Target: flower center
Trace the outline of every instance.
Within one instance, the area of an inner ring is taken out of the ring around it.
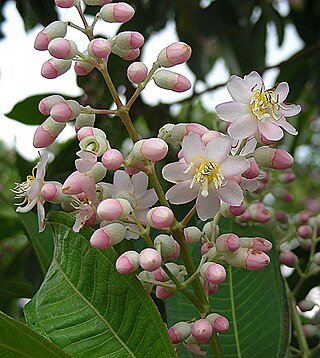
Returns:
[[[192,188],[196,182],[202,186],[201,195],[206,198],[209,194],[208,188],[211,181],[216,189],[222,186],[222,184],[224,177],[220,167],[215,161],[209,160],[201,156],[197,156],[193,158],[186,171],[184,172],[186,173],[193,167],[195,166],[195,162],[199,159],[203,160],[201,163],[195,170],[195,174],[191,183],[190,188]]]
[[[250,104],[251,109],[253,114],[259,119],[257,120],[262,120],[271,116],[278,121],[279,117],[274,112],[281,107],[280,104],[279,95],[275,93],[276,86],[263,92],[255,86],[250,90],[254,93],[251,99]]]
[[[28,197],[27,192],[30,187],[32,182],[36,179],[35,175],[35,171],[36,167],[32,169],[32,174],[27,176],[25,181],[21,183],[15,183],[15,187],[12,189],[10,190],[16,194],[15,198],[18,199],[23,199],[23,202],[15,205],[17,205],[21,206],[29,202],[29,198]]]

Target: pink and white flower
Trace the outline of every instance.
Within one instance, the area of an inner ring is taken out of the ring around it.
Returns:
[[[248,161],[242,156],[234,156],[230,155],[231,143],[231,138],[227,136],[223,136],[214,138],[207,144],[202,140],[200,136],[193,132],[184,137],[182,145],[183,158],[178,162],[168,164],[163,169],[162,174],[165,179],[175,185],[167,191],[166,198],[173,204],[183,204],[196,199],[196,207],[199,218],[204,221],[212,217],[218,212],[220,205],[220,201],[225,202],[231,205],[240,205],[243,199],[243,192],[237,181],[237,177],[247,170],[248,166]]]
[[[41,189],[45,183],[44,179],[45,175],[45,170],[48,159],[48,153],[44,150],[41,154],[39,151],[40,158],[39,162],[33,170],[31,175],[27,176],[26,181],[22,183],[16,183],[15,188],[11,190],[16,194],[15,198],[23,200],[19,205],[16,211],[21,213],[25,213],[33,209],[34,206],[37,205],[38,222],[39,232],[43,231],[45,227],[45,219],[44,200],[41,195]]]
[[[286,82],[282,82],[276,85],[272,88],[266,90],[262,78],[255,70],[242,78],[235,75],[231,76],[227,84],[228,91],[234,100],[217,105],[216,109],[218,116],[223,120],[230,122],[228,129],[228,134],[233,138],[237,140],[241,140],[249,137],[255,134],[259,137],[265,138],[271,141],[279,141],[283,136],[283,132],[282,128],[291,134],[296,135],[297,131],[291,124],[287,122],[285,117],[290,117],[299,113],[301,109],[300,105],[288,104],[284,102],[289,92],[289,87]]]

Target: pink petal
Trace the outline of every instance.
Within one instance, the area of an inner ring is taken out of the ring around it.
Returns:
[[[32,181],[29,188],[28,189],[26,193],[28,198],[31,200],[32,200],[39,197],[41,189],[43,185],[43,183],[42,179],[36,179]]]
[[[263,81],[261,77],[256,71],[252,71],[249,75],[244,76],[244,79],[251,89],[256,89],[264,91],[264,85]]]
[[[238,102],[230,101],[231,102],[227,102],[217,105],[215,109],[216,109],[217,115],[222,119],[226,121],[231,122],[240,116],[251,113],[250,107],[246,104]]]
[[[87,176],[85,176],[80,179],[81,190],[85,193],[85,194],[88,199],[89,200],[94,203],[97,204],[97,197],[95,180],[94,179]]]
[[[193,200],[197,197],[199,190],[199,186],[195,184],[193,188],[191,190],[190,188],[191,180],[188,180],[181,183],[179,183],[175,185],[168,190],[166,194],[166,198],[170,203],[175,204],[184,204],[189,202]]]
[[[232,75],[229,80],[227,84],[227,88],[231,96],[235,101],[240,102],[247,104],[249,104],[253,94],[251,90],[251,86],[243,79],[235,75]]]
[[[187,163],[189,163],[197,156],[204,156],[205,150],[205,145],[200,136],[195,133],[191,132],[191,133],[184,137],[182,144],[182,148],[184,156],[185,159]]]
[[[265,120],[267,121],[259,121],[258,124],[258,128],[260,133],[266,138],[270,140],[275,141],[280,140],[283,136],[283,132],[282,130],[277,124],[270,120]]]
[[[246,190],[250,192],[254,192],[257,189],[258,185],[258,180],[256,179],[247,179],[242,177],[241,180],[240,185],[243,190]]]
[[[133,186],[133,192],[136,199],[140,198],[146,191],[148,187],[148,176],[143,172],[139,172],[139,173],[132,175],[131,179]]]
[[[94,213],[95,211],[93,207],[91,205],[87,204],[82,204],[79,209],[79,211],[77,215],[76,214],[76,219],[75,223],[73,227],[73,231],[75,232],[79,232],[81,228],[85,225],[86,221],[89,220]]]
[[[200,219],[200,220],[204,221],[210,218],[213,218],[215,215],[219,210],[220,205],[220,201],[217,195],[215,190],[209,187],[209,194],[207,197],[203,197],[200,192],[197,198],[196,205],[197,213]]]
[[[239,206],[243,200],[243,192],[241,188],[237,182],[235,181],[229,181],[226,185],[222,187],[217,190],[216,191],[217,194],[222,201],[227,203],[231,205]]]
[[[149,208],[153,206],[158,200],[158,199],[157,195],[154,189],[149,189],[144,193],[142,197],[138,198],[136,198],[136,208],[143,209]]]
[[[284,129],[289,133],[292,135],[297,135],[298,133],[298,131],[288,122],[282,117],[277,121],[278,125]]]
[[[133,191],[133,185],[128,174],[125,171],[121,170],[117,170],[114,174],[113,182],[118,192],[123,191],[129,192],[132,193]]]
[[[278,98],[279,102],[277,103],[282,103],[286,98],[288,95],[289,91],[289,87],[288,83],[284,82],[280,82],[282,83],[279,83],[274,92],[278,95]]]
[[[45,173],[46,165],[48,161],[48,152],[46,151],[41,151],[43,152],[39,152],[40,158],[40,159],[37,165],[36,178],[39,179],[44,179]]]
[[[230,137],[226,136],[222,137],[218,137],[214,138],[207,144],[206,149],[206,153],[205,155],[206,159],[215,161],[219,164],[225,160],[229,153],[231,148],[231,141]]]
[[[164,179],[172,183],[178,183],[187,180],[191,180],[195,174],[195,170],[191,169],[189,172],[185,173],[184,172],[188,167],[188,163],[174,162],[176,163],[171,163],[166,165],[162,170],[162,175]]]
[[[241,156],[228,156],[220,165],[221,169],[225,179],[228,180],[237,176],[241,174],[247,170],[249,165],[248,161],[243,157]]]
[[[241,140],[249,137],[253,135],[257,129],[258,126],[256,117],[252,114],[248,114],[240,117],[233,121],[229,127],[228,128],[228,132],[231,137],[237,140]]]

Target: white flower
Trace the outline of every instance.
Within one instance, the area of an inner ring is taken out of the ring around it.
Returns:
[[[228,82],[227,87],[233,101],[220,104],[216,107],[217,114],[221,119],[231,123],[228,128],[228,132],[231,137],[237,140],[245,139],[255,134],[261,135],[268,140],[275,141],[280,140],[283,136],[283,128],[291,134],[296,135],[297,131],[291,124],[286,121],[285,117],[290,117],[299,113],[301,109],[300,105],[288,104],[284,102],[289,92],[289,87],[286,82],[282,82],[270,89],[266,90],[262,78],[257,72],[253,71],[249,75],[245,75],[243,79],[235,75],[231,76]]]
[[[167,191],[166,198],[173,204],[183,204],[191,201],[197,198],[196,203],[197,214],[202,221],[212,217],[218,212],[220,205],[220,200],[232,205],[240,205],[243,199],[243,193],[241,188],[237,182],[237,177],[245,171],[248,167],[248,162],[243,156],[229,156],[231,145],[231,138],[227,136],[216,137],[206,144],[203,141],[200,136],[195,133],[191,133],[185,136],[182,145],[183,158],[178,162],[169,164],[164,167],[162,173],[164,178],[175,185]]]

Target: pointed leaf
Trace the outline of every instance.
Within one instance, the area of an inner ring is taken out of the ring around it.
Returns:
[[[58,347],[51,342],[40,335],[21,322],[17,321],[1,312],[0,313],[0,356],[8,358],[26,357],[33,358],[40,358],[47,357],[45,358],[71,357],[66,353],[64,352]]]
[[[37,331],[46,336],[74,357],[175,357],[174,351],[159,313],[152,301],[135,277],[120,275],[115,269],[116,252],[111,248],[104,251],[99,251],[91,247],[87,238],[94,232],[88,228],[83,229],[79,234],[74,233],[71,228],[74,222],[72,218],[66,214],[58,213],[53,213],[48,217],[55,241],[55,251],[54,258],[46,277],[39,291],[26,307],[25,312],[27,323]]]

